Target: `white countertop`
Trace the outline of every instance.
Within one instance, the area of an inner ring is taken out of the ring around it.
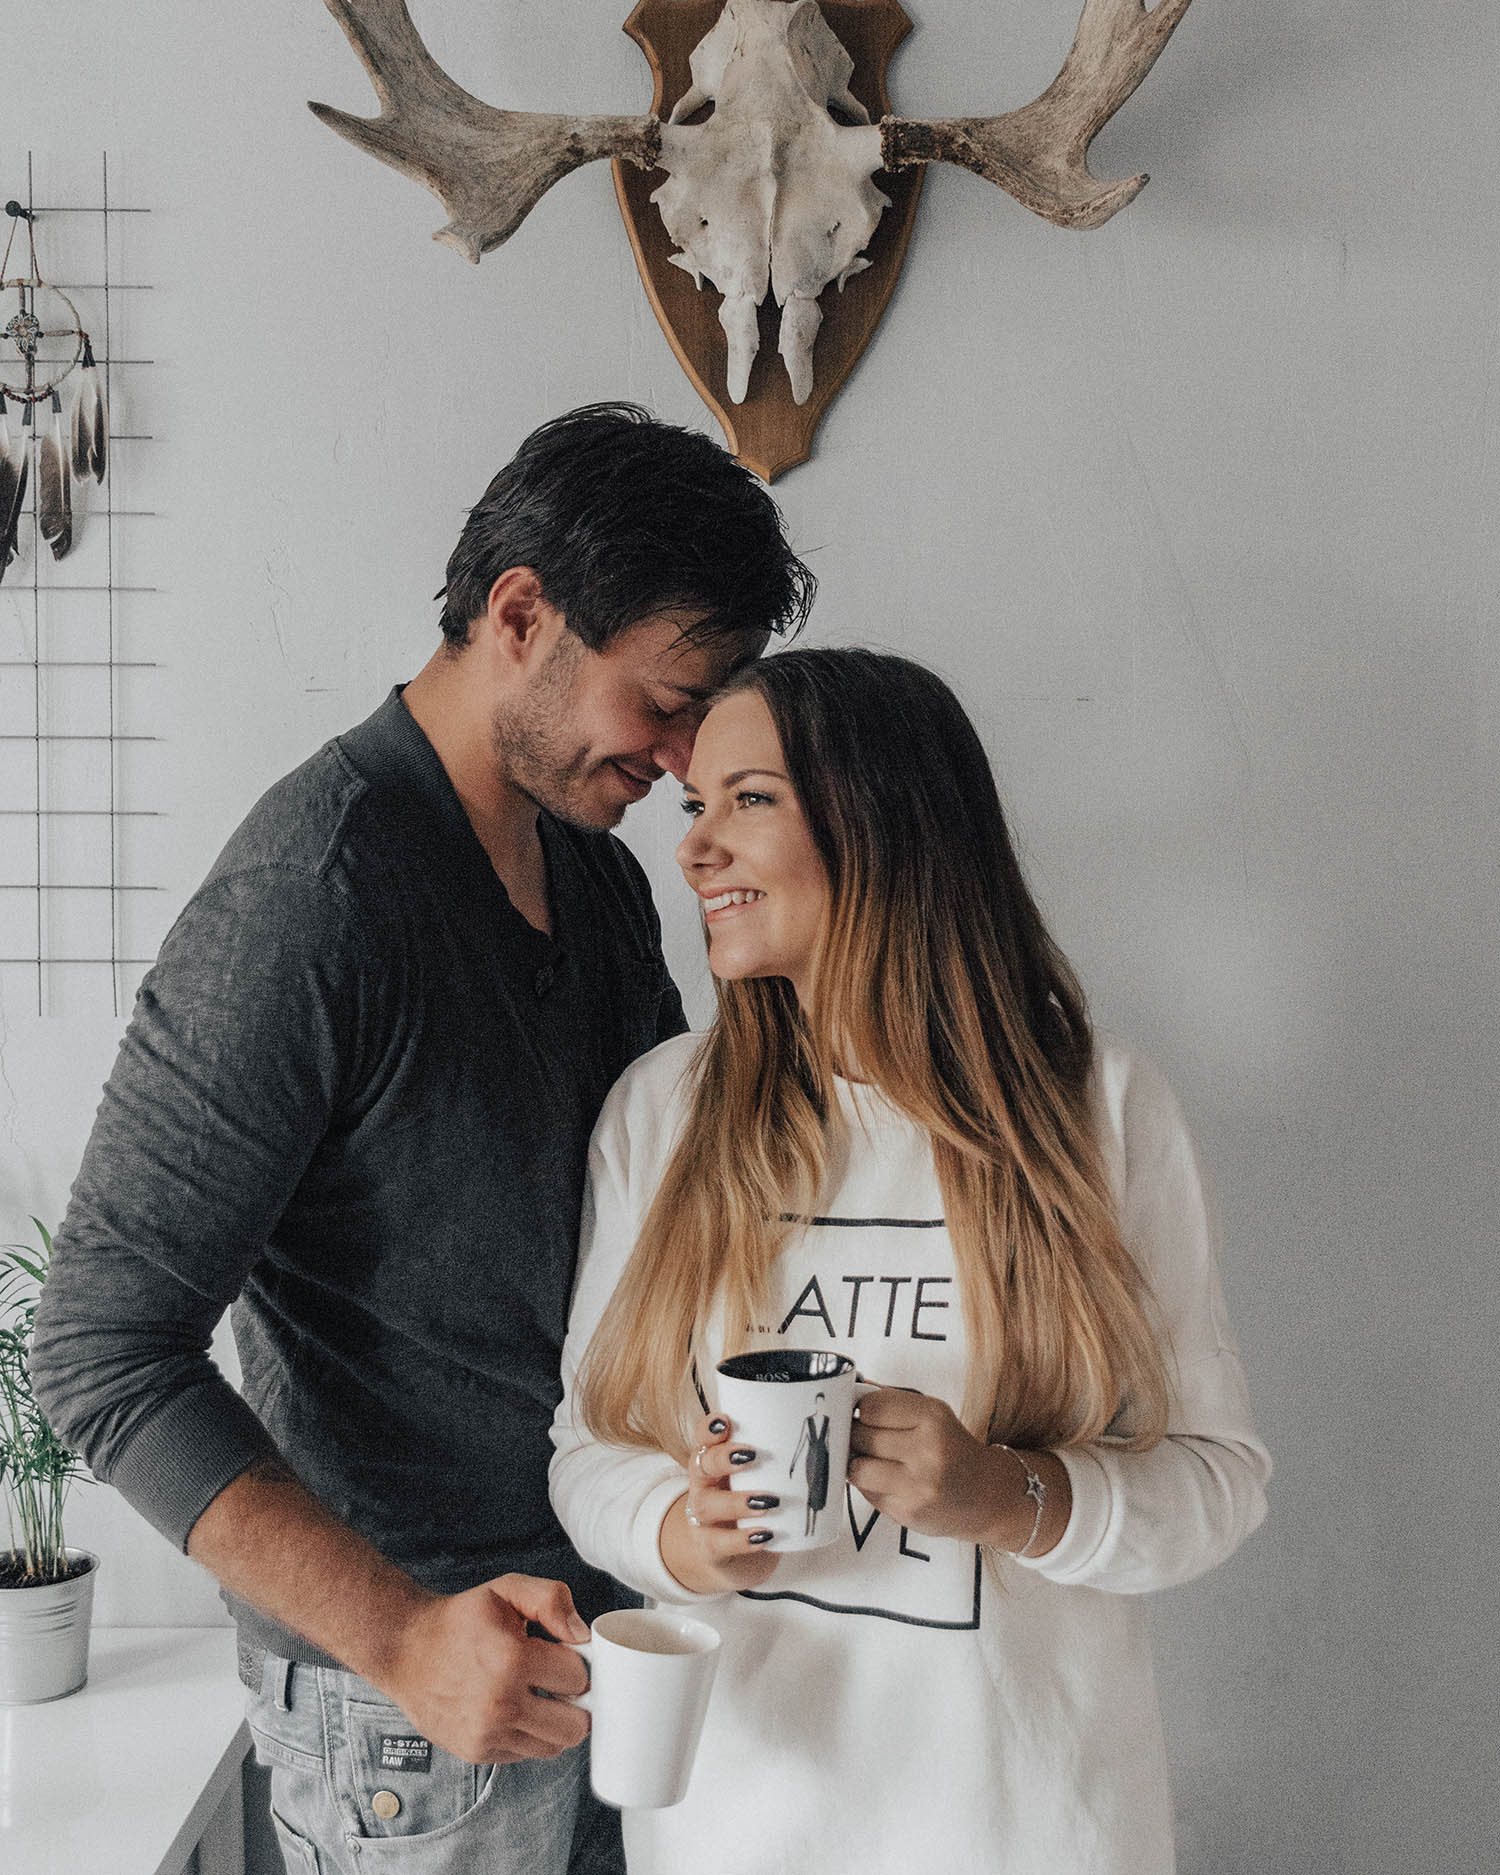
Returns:
[[[239,1771],[249,1741],[243,1726],[244,1692],[237,1678],[233,1629],[94,1628],[88,1682],[80,1692],[43,1705],[0,1706],[0,1869],[7,1875],[175,1875]]]

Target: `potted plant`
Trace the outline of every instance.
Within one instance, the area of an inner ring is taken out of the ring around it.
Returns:
[[[62,1511],[71,1481],[83,1471],[82,1460],[59,1439],[36,1403],[27,1365],[37,1305],[51,1256],[51,1236],[34,1217],[40,1248],[17,1244],[0,1246],[0,1492],[5,1497],[10,1547],[0,1550],[0,1705],[41,1702],[78,1690],[86,1680],[93,1586],[99,1558],[64,1545]]]

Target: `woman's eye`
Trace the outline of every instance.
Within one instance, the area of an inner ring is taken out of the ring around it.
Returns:
[[[744,790],[735,794],[734,799],[737,806],[747,806],[760,804],[775,805],[776,796],[760,791]],[[684,798],[680,804],[684,814],[696,818],[704,812],[703,800],[692,798]]]

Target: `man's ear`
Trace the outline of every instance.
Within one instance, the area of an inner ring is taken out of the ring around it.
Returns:
[[[493,650],[509,663],[528,667],[547,655],[562,625],[562,616],[545,599],[539,577],[531,567],[521,566],[505,570],[495,579],[489,591],[485,612],[476,629],[486,636]]]

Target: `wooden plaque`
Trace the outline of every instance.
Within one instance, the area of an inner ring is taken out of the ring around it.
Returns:
[[[647,172],[616,160],[613,165],[616,192],[645,290],[682,368],[720,424],[732,454],[767,481],[808,458],[816,427],[868,343],[895,287],[912,228],[924,170],[918,166],[894,176],[878,172],[874,182],[892,199],[865,251],[871,264],[839,290],[831,284],[820,297],[823,321],[814,350],[814,387],[807,403],[797,407],[777,345],[780,313],[770,293],[760,308],[761,342],[744,404],[731,404],[726,391],[727,341],[718,320],[720,296],[709,283],[699,291],[688,274],[670,263],[673,246],[650,196],[664,178],[660,170]],[[689,56],[721,12],[721,0],[640,0],[623,28],[640,45],[653,71],[654,87],[651,109],[664,119],[690,85]],[[876,122],[890,110],[885,84],[889,59],[912,27],[898,0],[819,0],[828,24],[855,62],[850,88]]]

